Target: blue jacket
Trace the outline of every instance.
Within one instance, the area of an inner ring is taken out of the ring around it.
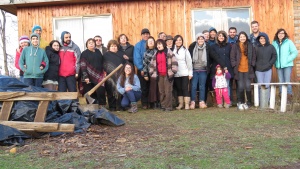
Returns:
[[[290,67],[294,65],[293,62],[293,60],[297,57],[298,53],[298,51],[296,47],[292,41],[288,39],[284,39],[281,45],[280,45],[278,41],[273,41],[272,45],[275,47],[277,55],[277,59],[275,63],[275,66],[277,69],[282,68]]]
[[[134,49],[134,64],[137,68],[137,69],[141,71],[143,68],[143,56],[146,50],[146,41],[144,40],[139,41],[135,46]]]
[[[123,88],[120,84],[120,80],[121,76],[118,80],[117,83],[117,89],[119,93],[123,95],[125,92],[126,84],[131,86],[133,91],[140,91],[140,83],[139,79],[137,75],[134,75],[134,77],[133,84],[129,84],[128,80],[130,79],[128,78],[127,77]]]

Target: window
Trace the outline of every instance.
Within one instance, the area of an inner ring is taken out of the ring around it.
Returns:
[[[81,51],[85,50],[86,49],[85,44],[87,40],[87,39],[92,38],[96,35],[100,35],[102,38],[102,43],[106,46],[109,40],[113,39],[113,35],[112,16],[110,15],[102,15],[100,16],[85,16],[81,17],[61,18],[54,18],[54,39],[61,41],[61,34],[63,31],[67,31],[71,33],[71,38],[74,43],[78,45]]]
[[[193,38],[195,38],[196,34],[203,31],[203,30],[207,30],[211,27],[215,27],[217,31],[222,30],[226,31],[227,32],[230,27],[235,27],[237,28],[237,32],[244,31],[249,35],[250,35],[250,9],[249,7],[245,8],[230,8],[206,9],[192,10],[192,22]]]

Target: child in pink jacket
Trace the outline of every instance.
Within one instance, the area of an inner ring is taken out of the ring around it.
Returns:
[[[226,73],[223,73],[223,71],[220,65],[217,65],[216,68],[216,74],[213,79],[212,84],[213,87],[215,91],[216,95],[216,100],[219,108],[223,108],[222,103],[222,95],[225,103],[224,106],[225,108],[229,108],[230,104],[230,100],[228,92],[228,90],[227,85],[228,87],[227,80],[228,80],[232,77],[231,76],[227,69],[228,68],[224,68],[224,72]]]

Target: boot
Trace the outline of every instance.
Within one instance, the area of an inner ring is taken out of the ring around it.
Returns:
[[[251,107],[252,105],[252,101],[251,100],[252,98],[251,91],[246,91],[247,103],[248,107]]]
[[[195,101],[191,101],[190,108],[190,109],[194,110],[192,109],[195,109]]]
[[[179,96],[178,99],[179,104],[178,107],[175,108],[178,110],[179,110],[183,108],[183,96]]]
[[[191,109],[189,107],[190,101],[190,97],[184,97],[185,107],[186,111],[187,110]]]
[[[137,103],[136,102],[132,102],[131,104],[131,108],[127,111],[130,113],[134,113],[138,112]]]

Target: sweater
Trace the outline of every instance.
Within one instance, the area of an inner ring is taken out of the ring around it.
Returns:
[[[283,41],[281,45],[280,44],[278,41],[273,41],[272,45],[275,47],[277,55],[277,60],[276,58],[275,66],[277,69],[282,68],[284,68],[294,66],[293,60],[297,57],[298,53],[298,51],[296,47],[292,41],[288,39],[283,40]]]
[[[248,59],[246,55],[245,54],[245,48],[243,44],[241,43],[238,44],[241,50],[240,52],[241,56],[240,58],[240,62],[238,66],[238,71],[240,72],[244,72],[242,73],[248,72]]]
[[[123,95],[125,92],[125,88],[129,85],[131,86],[133,91],[139,91],[141,90],[140,83],[138,76],[135,73],[134,77],[133,84],[129,84],[129,79],[127,76],[126,78],[124,87],[123,88],[120,84],[121,79],[120,79],[121,77],[118,78],[117,85],[117,89],[119,93]]]
[[[146,50],[146,41],[144,40],[139,41],[135,46],[134,49],[134,59],[133,57],[134,64],[137,68],[138,70],[142,71],[143,67],[143,57]]]
[[[65,77],[74,75],[79,73],[79,69],[80,67],[79,63],[81,52],[78,46],[72,41],[66,46],[62,45],[59,52],[60,60],[59,76],[61,76]]]
[[[176,59],[178,63],[178,70],[176,74],[175,73],[175,77],[189,76],[193,76],[193,68],[191,56],[189,51],[183,46],[180,47],[178,51],[177,52],[177,47],[175,44],[173,52],[175,55]]]
[[[149,67],[150,67],[150,63],[154,55],[156,54],[157,50],[155,49],[149,49],[145,51],[143,58],[143,67],[142,71],[144,72],[144,77],[148,77]]]
[[[156,57],[157,61],[157,69],[158,75],[165,76],[167,75],[167,69],[166,65],[167,67],[166,61],[167,63],[166,57],[164,52],[158,52],[156,56],[158,57]]]
[[[270,42],[267,34],[263,33],[260,33],[262,34],[258,36],[257,39],[258,46],[256,48],[256,71],[263,72],[270,70],[275,62],[276,62],[277,55],[275,47],[272,45],[270,45]],[[259,39],[261,36],[265,37],[266,41],[266,44],[264,45],[260,44]]]
[[[48,46],[46,48],[46,52],[49,62],[49,67],[44,76],[44,80],[46,81],[47,80],[58,81],[58,74],[60,62],[60,58],[58,54],[59,52],[60,51],[55,51],[52,47]]]
[[[49,65],[49,61],[46,54],[45,50],[44,50],[39,47],[29,46],[25,48],[24,48],[21,54],[19,62],[19,65],[21,69],[24,73],[24,78],[43,78],[44,74],[48,69]],[[43,70],[40,69],[40,66],[43,61],[46,64]],[[23,66],[26,65],[26,68]]]

